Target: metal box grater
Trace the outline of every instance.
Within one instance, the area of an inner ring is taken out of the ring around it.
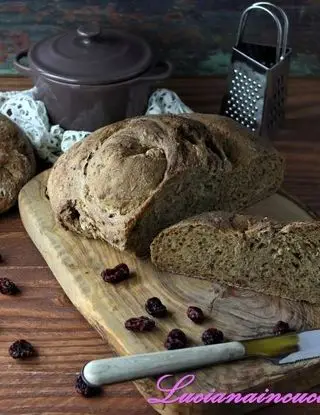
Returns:
[[[264,2],[259,2],[253,4],[244,11],[240,20],[236,44],[233,50],[231,61],[231,67],[228,78],[228,92],[223,99],[220,113],[232,118],[260,135],[269,137],[273,135],[284,120],[287,89],[287,80],[289,72],[291,49],[287,47],[289,24],[287,16],[281,8],[270,3]],[[260,10],[270,15],[276,23],[278,32],[276,46],[242,42],[243,34],[249,13]],[[272,10],[276,10],[282,19],[282,25],[277,15]]]

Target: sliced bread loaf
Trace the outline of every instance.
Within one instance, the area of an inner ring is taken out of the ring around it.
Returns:
[[[289,224],[283,224],[269,219],[224,212],[208,212],[183,221],[161,232],[151,244],[151,257],[153,262],[159,269],[198,278],[207,279],[237,287],[295,300],[303,300],[313,303],[320,303],[320,222],[297,222]]]
[[[140,255],[147,254],[153,238],[163,229],[185,218],[205,211],[219,209],[236,211],[268,196],[278,190],[283,178],[283,160],[275,149],[261,144],[258,138],[234,121],[223,117],[192,114],[187,116],[160,115],[139,117],[122,121],[96,131],[82,142],[76,144],[56,162],[51,172],[48,183],[48,194],[56,218],[65,228],[93,238],[102,238],[120,250],[129,249]]]

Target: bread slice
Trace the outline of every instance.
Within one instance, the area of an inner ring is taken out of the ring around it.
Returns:
[[[294,300],[302,300],[314,303],[320,303],[320,221],[285,224],[264,218],[225,212],[208,212],[183,221],[161,232],[151,244],[151,257],[153,262],[159,269],[175,273],[206,279],[225,284]]]
[[[48,183],[48,195],[57,221],[66,228],[89,237],[104,239],[118,249],[135,251],[138,255],[147,255],[153,238],[163,229],[187,217],[209,210],[228,210],[237,211],[272,194],[280,187],[283,177],[283,159],[275,149],[260,143],[259,139],[233,120],[219,116],[193,114],[184,116],[164,115],[145,116],[125,120],[99,129],[59,158],[51,172]]]

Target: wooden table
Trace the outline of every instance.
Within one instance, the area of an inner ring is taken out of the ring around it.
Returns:
[[[153,414],[153,411],[130,383],[107,387],[101,398],[84,399],[74,392],[74,379],[84,362],[93,359],[112,356],[112,350],[85,321],[66,297],[40,255],[25,232],[17,209],[0,217],[0,252],[4,259],[4,263],[0,265],[0,277],[9,277],[21,288],[22,294],[18,297],[1,296],[0,333],[0,361],[2,373],[0,380],[0,415],[15,414],[21,415],[46,414],[64,415],[73,414],[79,415],[90,414]],[[290,81],[286,129],[281,132],[275,142],[276,146],[287,158],[287,173],[284,187],[289,192],[298,197],[320,215],[320,80],[295,80]],[[200,79],[176,79],[166,83],[167,87],[174,89],[189,106],[198,112],[217,112],[225,86],[224,80],[211,78]],[[24,338],[32,342],[39,350],[39,357],[31,361],[17,362],[8,356],[8,347],[15,339]],[[259,415],[277,414],[280,410],[284,413],[304,414],[319,411],[316,406],[304,405],[293,407],[289,405],[277,406],[256,410]],[[19,78],[0,78],[0,90],[24,89],[30,86],[29,80]],[[320,386],[312,390],[320,393]]]

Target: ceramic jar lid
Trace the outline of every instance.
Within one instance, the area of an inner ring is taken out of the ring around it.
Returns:
[[[116,30],[103,30],[96,24],[86,24],[75,30],[64,32],[36,43],[30,50],[28,57],[30,66],[39,73],[47,77],[61,82],[68,83],[94,85],[114,83],[124,81],[136,77],[143,72],[152,64],[152,52],[150,47],[142,38]]]

